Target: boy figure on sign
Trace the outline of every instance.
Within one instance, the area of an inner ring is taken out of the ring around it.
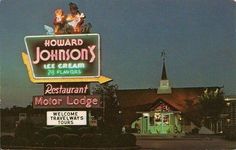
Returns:
[[[82,26],[84,22],[85,17],[84,13],[80,13],[76,4],[74,3],[69,3],[70,14],[68,14],[66,18],[67,24],[71,27],[72,27],[73,30],[72,33],[81,33],[82,29]]]
[[[90,30],[92,26],[90,23],[84,24],[85,17],[84,13],[80,13],[79,9],[78,11],[78,6],[74,3],[69,3],[69,5],[70,13],[66,15],[65,14],[62,9],[56,9],[54,12],[54,18],[53,22],[54,26],[54,30],[52,27],[45,25],[44,26],[45,29],[49,35],[54,34],[75,34],[86,33],[90,33]]]

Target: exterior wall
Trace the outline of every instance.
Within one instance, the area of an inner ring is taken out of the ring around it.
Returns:
[[[232,101],[231,103],[230,110],[229,114],[230,112],[230,121],[229,122],[231,126],[236,126],[236,101]]]
[[[178,114],[170,112],[168,113],[157,113],[155,114],[160,114],[161,117],[159,122],[154,119],[154,116],[155,112],[149,112],[147,113],[143,113],[143,116],[138,119],[132,123],[131,127],[136,129],[141,132],[138,133],[143,134],[177,134],[182,133],[182,129],[181,122],[179,118],[181,118],[182,117]],[[168,123],[164,122],[164,116],[168,116]],[[137,129],[138,128],[140,129]]]
[[[229,96],[231,97],[227,97],[225,98],[226,104],[226,113],[228,114],[227,121],[226,119],[228,126],[236,126],[236,96]]]

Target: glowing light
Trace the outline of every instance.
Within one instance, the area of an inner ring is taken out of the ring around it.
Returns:
[[[52,77],[61,78],[73,78],[77,77],[81,78],[82,77],[86,78],[91,77],[100,77],[100,39],[99,34],[85,34],[81,35],[56,35],[52,37],[47,35],[47,36],[25,36],[25,42],[27,49],[28,55],[30,59],[31,66],[34,78],[54,78]]]
[[[36,108],[49,108],[47,107],[54,108],[99,108],[100,106],[100,96],[94,95],[85,95],[69,96],[55,95],[47,96],[44,95],[40,96],[34,96],[33,99],[33,107]]]
[[[65,69],[63,68],[72,69],[77,68],[75,69],[85,68],[85,64],[83,63],[59,63],[58,66],[59,69]]]
[[[77,61],[80,60],[85,60],[90,62],[88,63],[93,63],[96,57],[96,56],[94,52],[96,45],[91,45],[93,46],[88,46],[88,48],[76,49],[77,48],[71,49],[62,49],[56,50],[58,49],[45,49],[41,50],[42,48],[40,47],[36,47],[36,54],[35,58],[36,58],[33,62],[33,64],[38,64],[41,62],[49,61],[64,60],[64,61],[73,60]]]
[[[85,76],[87,77],[80,76],[80,78],[71,78],[67,77],[59,78],[50,78],[52,77],[44,78],[35,78],[34,75],[33,71],[30,65],[30,61],[29,57],[26,53],[22,52],[22,56],[23,62],[26,66],[29,78],[31,82],[36,83],[47,83],[51,82],[55,83],[68,82],[99,82],[101,84],[112,81],[112,79],[105,76],[100,76],[100,75],[95,77],[93,76]]]
[[[78,84],[79,83],[73,84],[67,84],[63,83],[65,84],[59,83],[61,84],[57,84],[53,83],[55,84],[47,83],[49,84],[44,84],[44,95],[57,95],[64,94],[62,95],[69,94],[67,95],[74,94],[89,94],[89,85],[87,84],[80,84],[82,83]]]
[[[229,106],[230,106],[230,102],[227,102],[226,105]]]
[[[69,70],[57,69],[56,71],[56,75],[80,75],[82,73],[81,70],[77,70],[71,69],[72,70],[67,69]]]
[[[43,67],[45,69],[54,69],[55,68],[55,64],[54,63],[50,63],[48,64],[44,64]]]
[[[72,76],[77,75],[77,76],[82,74],[82,71],[77,69],[61,69],[53,70],[55,69],[51,69],[47,70],[47,75],[50,76],[60,76],[58,77],[63,76]]]

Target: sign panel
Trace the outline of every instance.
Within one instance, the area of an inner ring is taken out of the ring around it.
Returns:
[[[71,34],[67,35],[53,35],[31,36],[25,36],[25,42],[33,74],[33,78],[37,79],[64,78],[75,78],[96,77],[100,77],[100,38],[99,34]]]
[[[44,95],[40,96],[33,96],[33,99],[32,104],[33,108],[99,108],[101,107],[100,96],[96,95],[67,95],[69,96],[63,95],[55,95],[47,96]]]
[[[97,120],[93,119],[91,120],[89,120],[89,124],[90,126],[94,126],[97,127],[98,125],[98,124]]]
[[[87,125],[87,112],[85,111],[47,111],[47,125]]]
[[[90,90],[89,85],[88,83],[45,83],[44,86],[44,95],[82,95],[82,94],[84,95],[88,95],[90,93],[89,88]]]

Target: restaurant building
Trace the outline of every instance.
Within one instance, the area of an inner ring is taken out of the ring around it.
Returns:
[[[228,126],[232,126],[236,127],[236,96],[232,95],[228,96],[225,97],[226,107],[227,120]]]
[[[160,82],[160,86],[156,89],[137,89],[117,90],[117,96],[119,101],[122,109],[122,114],[125,126],[130,127],[137,130],[138,133],[143,134],[173,134],[190,133],[195,128],[200,128],[200,124],[196,124],[191,118],[187,118],[185,114],[188,109],[199,101],[200,96],[204,93],[205,90],[209,90],[213,91],[221,89],[221,87],[176,87],[171,87],[170,81],[168,79],[166,70],[165,59],[163,59],[162,73]]]

